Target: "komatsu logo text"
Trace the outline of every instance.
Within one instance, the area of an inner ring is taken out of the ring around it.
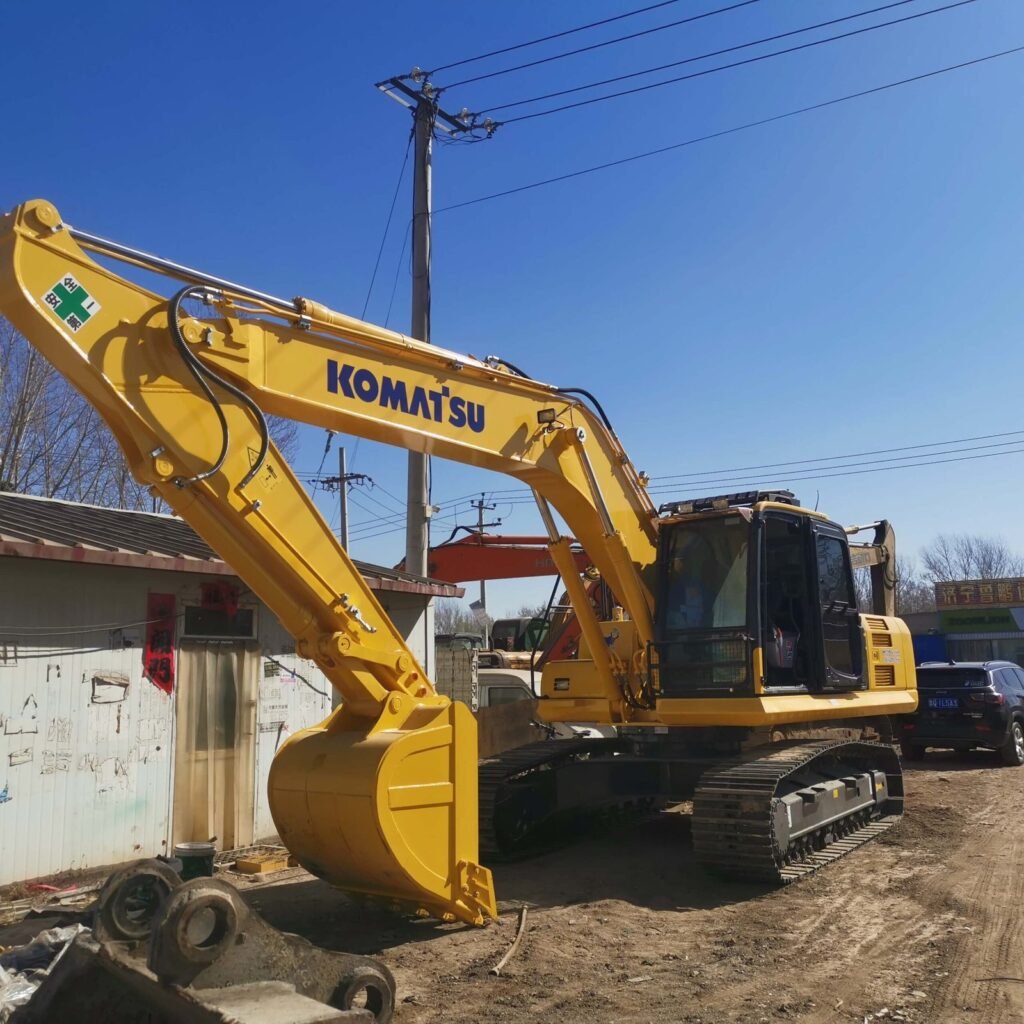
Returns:
[[[344,396],[439,423],[443,422],[455,428],[468,428],[477,434],[484,430],[485,412],[483,404],[470,401],[450,393],[450,387],[444,386],[436,390],[419,386],[411,387],[405,382],[386,375],[379,377],[367,369],[357,369],[349,364],[339,364],[330,358],[327,362],[327,390],[332,393],[340,393]]]

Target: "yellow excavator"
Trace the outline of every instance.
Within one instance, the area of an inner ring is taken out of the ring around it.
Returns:
[[[479,924],[497,912],[491,874],[479,857],[517,856],[571,830],[581,815],[693,799],[693,840],[700,861],[725,875],[785,882],[815,870],[887,828],[902,811],[902,775],[887,726],[889,716],[915,711],[917,696],[909,631],[892,613],[888,524],[876,524],[876,543],[854,554],[881,581],[874,613],[858,614],[848,533],[822,514],[799,506],[788,492],[736,494],[655,506],[599,403],[585,390],[540,384],[500,358],[461,355],[346,316],[305,298],[282,300],[69,226],[45,200],[21,204],[0,221],[0,310],[96,408],[123,447],[132,471],[210,543],[294,636],[298,653],[319,665],[340,696],[341,704],[322,724],[293,736],[277,754],[269,780],[271,810],[283,841],[304,867],[342,889],[437,917]],[[268,436],[268,413],[509,474],[531,488],[582,631],[578,657],[545,665],[538,708],[543,721],[616,725],[618,739],[568,739],[522,747],[478,765],[475,722],[467,708],[440,696]],[[581,543],[618,603],[602,622],[577,570],[568,536]],[[178,282],[162,296],[113,270],[120,263]]]

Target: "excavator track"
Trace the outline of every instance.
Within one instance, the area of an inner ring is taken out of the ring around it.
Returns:
[[[544,740],[517,748],[481,761],[479,765],[479,831],[481,857],[491,860],[510,860],[533,854],[555,845],[564,845],[565,837],[552,836],[551,827],[558,821],[602,810],[607,811],[618,803],[603,796],[590,806],[575,803],[570,807],[560,803],[557,773],[577,762],[612,757],[626,750],[626,745],[620,740],[582,738],[562,740]],[[622,808],[630,805],[632,801],[621,801]]]
[[[698,784],[693,801],[692,836],[697,859],[709,872],[732,879],[786,884],[804,878],[885,832],[902,818],[903,780],[899,757],[891,746],[876,743],[832,741],[794,744],[764,752],[755,751],[705,772]]]

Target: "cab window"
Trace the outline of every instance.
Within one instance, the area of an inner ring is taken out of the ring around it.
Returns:
[[[668,576],[664,593],[665,606],[663,620],[668,633],[743,627],[747,619],[747,564],[749,535],[744,519],[730,516],[694,522],[673,530],[668,551]]]

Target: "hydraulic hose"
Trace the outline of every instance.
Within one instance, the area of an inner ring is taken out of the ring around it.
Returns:
[[[207,382],[209,380],[234,397],[253,414],[260,434],[260,448],[257,458],[239,484],[243,488],[254,478],[264,464],[269,447],[269,429],[263,412],[251,398],[238,388],[220,377],[197,358],[190,348],[181,330],[179,315],[182,304],[187,298],[208,293],[208,289],[198,286],[190,285],[180,290],[171,300],[169,310],[169,325],[173,342],[186,365],[214,409],[219,421],[222,433],[222,444],[218,457],[209,469],[187,478],[176,478],[175,483],[180,487],[207,479],[220,471],[226,458],[230,442],[230,431],[221,405]]]

